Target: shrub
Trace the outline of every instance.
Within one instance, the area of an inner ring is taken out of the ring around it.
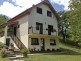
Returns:
[[[28,49],[24,48],[26,49],[21,49],[21,53],[22,53],[24,57],[27,57]]]
[[[6,50],[1,50],[1,54],[0,54],[2,58],[5,58],[7,55]]]
[[[7,48],[9,47],[0,42],[0,48]]]

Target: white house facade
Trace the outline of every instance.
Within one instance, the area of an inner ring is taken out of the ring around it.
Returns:
[[[59,49],[58,42],[59,38],[58,40],[58,16],[54,9],[53,8],[48,0],[45,0],[36,5],[34,5],[30,8],[23,12],[17,16],[8,21],[5,26],[5,31],[4,36],[0,38],[0,42],[5,43],[7,46],[12,47],[9,45],[13,44],[13,46],[17,49],[27,48],[31,51],[47,51],[51,50],[51,51]],[[1,26],[3,26],[2,24]]]

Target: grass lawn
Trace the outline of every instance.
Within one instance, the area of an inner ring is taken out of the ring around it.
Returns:
[[[11,61],[7,58],[1,58],[0,56],[0,61]]]
[[[69,52],[67,54],[63,53],[53,53],[43,54],[29,55],[28,58],[25,58],[22,60],[27,61],[81,61],[81,48],[79,48],[72,46],[64,44],[59,43],[60,47],[65,50]]]
[[[29,56],[29,58],[25,58],[24,61],[81,61],[81,55],[31,55],[33,56]]]
[[[66,53],[37,53],[32,55],[28,55],[28,57],[26,58],[20,58],[23,59],[25,61],[81,61],[81,48],[79,48],[65,44],[59,43],[59,45],[63,50],[64,48],[64,51],[68,52]],[[0,58],[0,61],[11,61],[9,59],[5,58]]]
[[[7,58],[2,58],[0,55],[0,61],[11,61]],[[0,52],[1,54],[1,50]]]

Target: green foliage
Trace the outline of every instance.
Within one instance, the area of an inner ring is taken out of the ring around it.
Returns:
[[[0,15],[0,25],[6,22],[7,22],[8,18],[6,16],[2,15]],[[1,30],[0,28],[0,36],[3,36],[4,34],[4,29],[6,28],[2,28]]]
[[[0,61],[12,61],[7,58],[1,58],[0,56]]]
[[[0,48],[7,48],[7,46],[0,42]]]
[[[67,14],[69,13],[67,12],[60,12],[58,13],[60,17],[60,20],[58,24],[59,26],[59,36],[63,39],[60,41],[65,42],[67,40],[65,39],[69,37],[69,31],[68,33],[69,28],[69,24]]]
[[[26,49],[21,49],[21,53],[22,53],[24,57],[27,57],[28,49],[24,48]]]
[[[7,21],[8,19],[7,20],[6,16],[0,15],[0,24],[1,24]]]
[[[7,54],[5,50],[1,50],[1,54],[0,54],[2,58],[4,58],[8,55]]]
[[[76,42],[78,45],[79,42],[77,41],[81,41],[81,0],[70,0],[70,5],[69,6],[70,10],[68,14],[69,21],[70,25],[70,31],[69,29],[70,35],[70,40]]]

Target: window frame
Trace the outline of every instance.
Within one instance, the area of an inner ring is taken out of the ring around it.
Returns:
[[[48,17],[52,17],[52,12],[48,10],[47,11],[47,15]]]
[[[50,45],[56,45],[56,40],[54,39],[50,39]],[[53,43],[52,44],[52,42],[53,42]]]
[[[38,7],[37,8],[37,13],[42,14],[43,12],[42,13],[42,8]]]
[[[31,45],[39,45],[39,41],[38,38],[31,38]],[[33,41],[33,39],[34,39],[34,40]],[[36,42],[37,42],[37,43],[36,44]]]

